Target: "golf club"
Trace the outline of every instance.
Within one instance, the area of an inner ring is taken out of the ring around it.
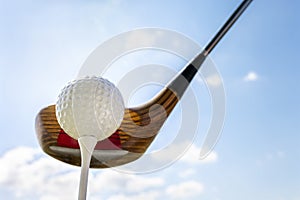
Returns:
[[[123,120],[117,131],[108,138],[97,143],[90,164],[90,168],[104,168],[118,166],[134,161],[143,155],[153,141],[169,115],[184,94],[184,93],[205,60],[210,53],[235,22],[253,0],[244,0],[203,50],[190,61],[155,97],[148,102],[140,106],[132,108],[126,108]],[[36,131],[39,143],[43,150],[51,156],[66,163],[78,166],[81,166],[81,157],[78,142],[67,135],[62,129],[58,123],[55,112],[55,105],[50,105],[39,112],[36,118]]]

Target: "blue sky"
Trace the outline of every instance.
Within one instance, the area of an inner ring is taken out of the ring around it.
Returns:
[[[224,200],[253,199],[296,200],[300,199],[300,151],[298,147],[300,142],[300,92],[299,88],[300,62],[298,58],[300,50],[300,26],[299,1],[262,1],[254,0],[249,8],[211,54],[211,58],[222,75],[226,92],[226,118],[222,135],[213,153],[206,161],[199,161],[197,157],[201,142],[201,135],[185,157],[168,168],[158,172],[144,175],[129,175],[107,170],[92,170],[89,199],[188,199],[207,199]],[[100,1],[35,1],[0,1],[0,91],[1,131],[2,139],[0,143],[0,197],[4,199],[76,199],[79,174],[78,168],[71,167],[46,156],[40,150],[35,136],[34,119],[40,109],[55,102],[60,89],[69,81],[75,78],[86,57],[101,43],[119,33],[142,27],[156,27],[174,30],[184,34],[204,46],[241,1],[236,0],[224,1],[211,0],[187,1]],[[63,194],[61,188],[70,195]]]

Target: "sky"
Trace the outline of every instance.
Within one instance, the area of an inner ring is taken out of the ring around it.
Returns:
[[[210,55],[212,60],[222,76],[226,97],[226,116],[222,134],[212,153],[204,160],[199,160],[198,157],[204,136],[201,127],[207,127],[209,101],[203,100],[199,105],[203,121],[200,128],[199,135],[183,157],[171,165],[156,172],[138,175],[119,172],[111,169],[100,170],[91,170],[89,184],[88,199],[124,200],[129,199],[185,199],[230,200],[249,199],[296,200],[300,199],[300,146],[300,92],[299,88],[300,62],[298,58],[300,50],[300,26],[299,1],[291,0],[259,1],[255,0]],[[61,88],[68,82],[76,77],[81,66],[89,54],[103,42],[118,34],[139,28],[152,27],[174,30],[187,36],[197,42],[200,46],[204,46],[241,1],[235,0],[226,1],[204,0],[129,1],[120,0],[106,1],[36,1],[0,0],[0,108],[1,114],[0,169],[0,199],[14,200],[21,199],[40,200],[57,199],[61,200],[76,199],[79,176],[79,168],[62,163],[48,156],[40,149],[35,133],[35,117],[40,109],[55,102]],[[204,86],[199,86],[198,90],[203,90],[204,98],[209,98]],[[198,88],[196,81],[192,87]]]

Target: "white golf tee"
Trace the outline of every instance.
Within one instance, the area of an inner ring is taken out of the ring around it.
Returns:
[[[97,143],[97,138],[93,136],[82,136],[84,137],[80,137],[78,140],[80,146],[81,154],[81,173],[80,180],[79,191],[78,200],[86,200],[87,190],[88,178],[90,163],[92,154]]]

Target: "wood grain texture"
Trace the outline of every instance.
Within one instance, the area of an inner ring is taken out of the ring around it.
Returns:
[[[134,161],[144,154],[158,133],[164,123],[176,105],[179,100],[176,93],[167,88],[165,88],[154,98],[148,103],[138,107],[126,109],[123,120],[118,130],[122,149],[128,151],[127,154],[118,158],[104,162],[94,157],[92,157],[90,168],[104,168],[122,165]],[[57,139],[61,128],[56,118],[55,109],[55,105],[50,105],[39,112],[36,118],[36,130],[38,141],[44,152],[53,157],[59,160],[72,165],[81,166],[81,161],[80,154],[61,153],[54,151],[49,147],[53,146],[57,146]]]

